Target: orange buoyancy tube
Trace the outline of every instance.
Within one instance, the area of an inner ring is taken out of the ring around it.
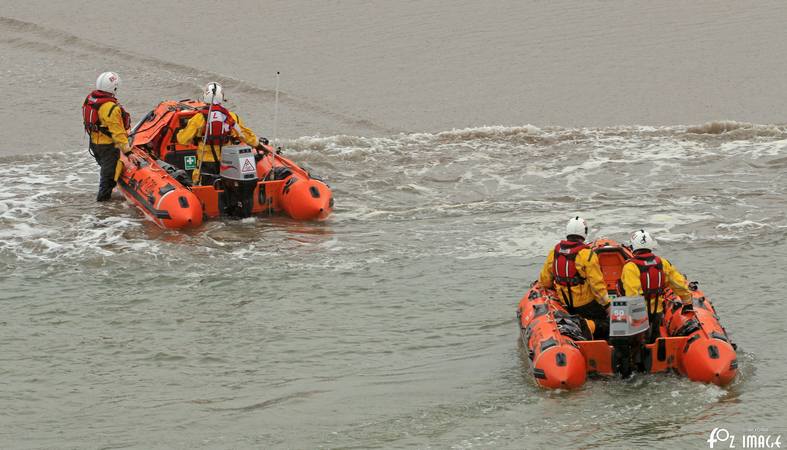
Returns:
[[[332,193],[326,184],[318,180],[312,178],[302,179],[295,175],[291,175],[282,186],[281,197],[281,206],[288,215],[294,219],[299,220],[321,220],[327,218],[332,211],[333,205]]]
[[[334,202],[332,191],[328,185],[321,180],[313,177],[306,171],[293,162],[282,156],[274,153],[272,147],[266,146],[269,150],[268,155],[260,159],[257,164],[257,169],[265,184],[274,180],[282,180],[278,188],[274,188],[272,193],[275,197],[274,203],[282,208],[287,215],[297,220],[324,220],[332,213]]]
[[[132,163],[126,155],[120,155],[124,168],[118,180],[118,187],[125,197],[134,204],[154,222],[162,228],[171,229],[177,229],[197,227],[203,222],[203,210],[202,205],[195,194],[176,180],[165,170],[156,164],[154,160],[144,152],[135,147],[131,149],[141,163]]]
[[[527,349],[533,372],[536,381],[541,387],[556,389],[572,389],[580,387],[585,383],[587,375],[587,368],[585,359],[574,340],[561,334],[555,319],[556,312],[569,315],[559,302],[548,297],[547,293],[536,284],[528,292],[521,300],[517,312],[521,329],[522,340]]]
[[[691,305],[684,305],[677,300],[664,305],[664,323],[668,336],[688,336],[680,355],[679,371],[685,375],[691,380],[715,384],[721,386],[729,384],[736,376],[738,367],[736,350],[725,330],[721,325],[710,301],[701,291],[696,290],[692,292],[693,301]]]

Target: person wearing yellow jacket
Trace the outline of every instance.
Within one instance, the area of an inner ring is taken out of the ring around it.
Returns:
[[[606,339],[609,333],[608,310],[610,301],[598,257],[584,242],[587,236],[588,229],[586,221],[578,216],[570,219],[566,227],[566,239],[559,242],[547,256],[539,276],[539,282],[542,287],[549,288],[554,287],[560,300],[571,314],[576,314],[583,318],[594,339]]]
[[[691,303],[691,293],[683,276],[667,259],[656,256],[652,252],[658,245],[657,241],[646,231],[641,229],[631,234],[630,245],[635,256],[622,267],[621,282],[625,296],[643,296],[646,300],[652,331],[657,333],[663,314],[664,295],[666,287],[670,287],[675,294],[679,296],[684,303]]]
[[[238,140],[263,152],[268,152],[263,145],[269,143],[266,138],[259,138],[249,128],[245,127],[239,116],[223,107],[224,98],[223,89],[219,83],[211,82],[206,85],[203,94],[203,99],[208,105],[204,110],[190,118],[185,127],[178,132],[176,138],[179,144],[184,145],[194,142],[198,147],[197,154],[197,168],[192,173],[192,178],[195,184],[210,183],[219,175],[220,169],[221,148],[234,140]]]
[[[116,95],[120,82],[119,76],[113,72],[104,72],[97,78],[96,89],[87,96],[82,107],[84,127],[90,138],[89,150],[100,167],[99,188],[96,201],[106,201],[110,199],[112,191],[116,184],[115,176],[119,158],[119,152],[130,155],[128,132],[130,117],[116,99]]]

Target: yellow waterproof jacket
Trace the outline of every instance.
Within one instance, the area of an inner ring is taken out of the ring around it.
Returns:
[[[98,117],[101,125],[105,127],[110,131],[111,137],[99,131],[94,131],[90,133],[91,142],[98,145],[105,144],[114,144],[118,149],[128,147],[128,136],[127,131],[124,126],[122,115],[122,110],[120,106],[114,107],[116,103],[110,102],[105,102],[98,108]]]
[[[585,306],[595,300],[604,307],[603,299],[607,298],[607,288],[602,274],[598,256],[590,249],[586,248],[579,251],[575,259],[575,264],[578,274],[586,280],[583,284],[568,288],[554,283],[553,265],[554,261],[554,249],[550,251],[540,273],[539,282],[543,287],[554,287],[561,301],[567,304],[567,300],[573,299],[573,307]],[[569,288],[571,292],[569,297]]]
[[[209,145],[205,149],[202,137],[204,136],[206,124],[203,114],[196,114],[190,118],[185,127],[178,132],[176,137],[178,144],[185,145],[191,143],[196,139],[198,142],[197,158],[206,162],[215,162],[213,154],[215,152],[217,158],[221,158],[221,147],[217,145]],[[232,136],[253,147],[257,146],[259,142],[258,138],[250,129],[246,128],[238,116],[234,112],[230,112],[230,114],[237,124],[231,131]],[[214,147],[212,152],[210,147]]]
[[[665,258],[661,258],[665,285],[670,287],[676,295],[685,301],[691,300],[691,293],[688,288],[686,281],[682,274]],[[634,262],[629,261],[623,267],[621,277],[625,296],[632,296],[642,295],[643,292],[640,279],[640,270]],[[657,296],[656,312],[663,312],[663,296]],[[648,310],[653,311],[652,299],[648,306]]]

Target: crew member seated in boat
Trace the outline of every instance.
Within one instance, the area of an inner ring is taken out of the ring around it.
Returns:
[[[119,159],[119,152],[131,156],[127,131],[130,125],[130,117],[118,102],[116,96],[120,81],[118,74],[113,72],[104,72],[96,79],[96,89],[87,96],[82,107],[84,127],[90,138],[89,148],[90,152],[100,167],[99,187],[96,200],[100,202],[109,200],[113,189],[116,184],[116,171]]]
[[[263,145],[268,143],[267,139],[257,137],[250,129],[246,128],[237,114],[228,110],[221,105],[224,101],[223,89],[221,85],[215,82],[206,84],[203,94],[203,101],[208,105],[199,113],[190,118],[185,127],[178,132],[176,138],[179,144],[184,145],[193,143],[198,146],[197,155],[197,169],[193,171],[192,177],[195,184],[210,184],[219,174],[220,168],[221,148],[234,140],[238,140],[263,152],[268,152]],[[209,123],[206,127],[206,118]]]
[[[642,296],[646,299],[653,338],[657,337],[658,330],[663,316],[663,308],[665,288],[670,287],[675,294],[679,296],[684,303],[691,303],[691,295],[684,277],[669,261],[653,254],[652,250],[657,248],[657,242],[646,230],[638,230],[630,236],[630,246],[634,257],[623,266],[621,274],[621,282],[625,296]]]
[[[577,216],[569,220],[566,227],[566,239],[559,242],[549,254],[542,268],[539,279],[541,286],[547,288],[554,287],[560,300],[565,304],[569,313],[578,315],[583,318],[594,339],[606,339],[609,334],[608,309],[610,301],[598,257],[584,242],[587,236],[588,228],[585,220]]]

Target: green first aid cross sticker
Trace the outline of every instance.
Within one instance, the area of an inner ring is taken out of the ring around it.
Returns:
[[[188,155],[190,156],[184,156],[184,166],[185,170],[195,170],[196,168],[196,156],[192,155]]]

